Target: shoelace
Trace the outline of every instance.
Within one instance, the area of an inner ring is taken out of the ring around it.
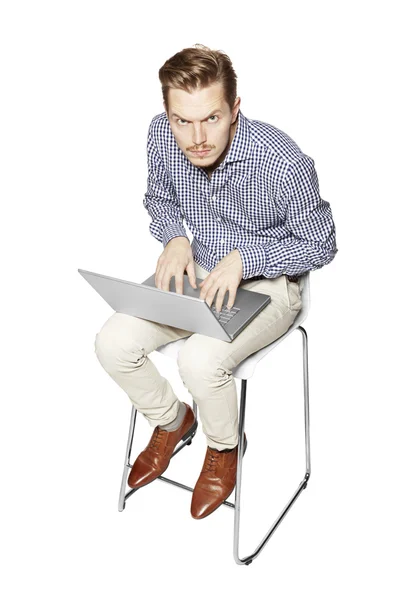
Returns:
[[[164,430],[157,426],[154,431],[153,435],[150,442],[150,447],[153,448],[160,444],[165,435],[168,434],[168,430]]]
[[[220,453],[216,450],[209,448],[208,450],[207,459],[208,459],[204,469],[207,471],[215,471],[218,462],[220,457]]]

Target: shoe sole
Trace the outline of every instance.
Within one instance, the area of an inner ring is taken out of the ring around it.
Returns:
[[[180,440],[177,443],[174,448],[174,452],[176,450],[175,449],[181,441],[186,441],[190,436],[196,432],[198,425],[198,421],[195,417],[195,420],[193,424]],[[172,455],[166,467],[155,479],[154,479],[142,485],[135,487],[131,487],[127,480],[127,485],[132,489],[139,489],[144,487],[152,483],[158,478],[168,469]],[[128,479],[129,481],[129,477],[128,475]]]

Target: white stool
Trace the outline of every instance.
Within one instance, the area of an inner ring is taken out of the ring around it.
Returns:
[[[308,272],[300,276],[300,287],[302,302],[302,307],[295,320],[286,333],[269,345],[247,357],[232,372],[233,376],[241,380],[241,393],[238,432],[239,439],[238,446],[238,461],[235,491],[235,504],[224,500],[223,504],[234,509],[234,558],[237,564],[244,564],[248,565],[257,557],[302,491],[306,488],[311,475],[310,454],[309,405],[308,362],[308,343],[306,330],[299,325],[307,318],[310,305],[310,285],[309,281],[310,273]],[[247,380],[254,374],[256,366],[264,357],[288,336],[297,329],[301,332],[302,336],[304,406],[305,432],[306,471],[303,479],[298,486],[294,494],[253,553],[243,558],[239,558],[240,499],[242,470]],[[124,510],[126,501],[130,496],[141,488],[131,489],[126,493],[127,478],[132,467],[130,463],[131,451],[137,413],[136,409],[132,406],[127,447],[118,508],[120,512]],[[187,337],[159,347],[157,351],[176,360],[181,347],[185,344]],[[179,482],[167,478],[161,475],[157,478],[193,493],[193,489]],[[190,445],[196,432],[192,436],[178,445],[172,456],[176,455],[184,446]],[[197,419],[197,405],[193,401],[193,409]]]

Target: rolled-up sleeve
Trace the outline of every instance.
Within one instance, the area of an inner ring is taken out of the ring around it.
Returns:
[[[149,228],[150,232],[158,241],[162,242],[164,247],[172,238],[180,236],[188,237],[183,222],[183,218],[173,185],[170,177],[165,168],[157,148],[152,129],[152,124],[150,124],[147,142],[147,161],[148,169],[147,190],[144,196],[143,204],[152,219]]]
[[[287,233],[280,239],[270,239],[264,244],[245,245],[237,248],[241,256],[243,267],[243,279],[247,279],[257,275],[262,275],[268,278],[274,278],[283,274],[292,275],[299,275],[304,272],[317,269],[331,262],[338,250],[336,246],[336,231],[329,202],[320,198],[318,179],[313,159],[304,154],[298,161],[289,165],[282,183],[277,200],[280,214],[286,214],[283,226]]]

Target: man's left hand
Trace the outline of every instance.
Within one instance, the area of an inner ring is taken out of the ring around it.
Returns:
[[[199,298],[204,299],[211,308],[216,293],[218,292],[215,304],[216,311],[219,313],[221,310],[224,297],[227,290],[229,290],[229,296],[227,305],[229,310],[234,304],[237,289],[242,279],[243,273],[243,267],[241,257],[239,251],[235,249],[225,256],[209,274],[199,285],[201,292]]]

